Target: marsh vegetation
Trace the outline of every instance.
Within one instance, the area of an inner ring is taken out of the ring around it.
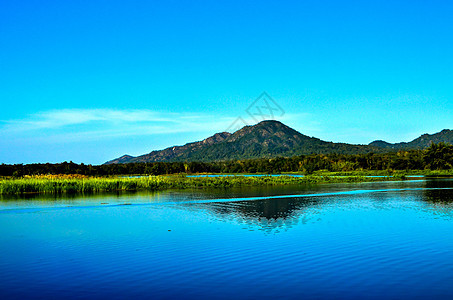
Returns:
[[[378,178],[361,176],[321,176],[311,175],[302,177],[284,176],[264,176],[256,177],[240,176],[218,177],[187,177],[183,175],[176,175],[174,176],[151,176],[124,178],[120,177],[99,177],[69,176],[28,176],[21,178],[12,178],[0,180],[0,194],[46,193],[89,193],[100,192],[174,189],[200,188],[209,187],[223,188],[243,186],[297,185],[302,184],[333,183],[346,182],[364,182],[373,181],[396,180],[391,177]]]

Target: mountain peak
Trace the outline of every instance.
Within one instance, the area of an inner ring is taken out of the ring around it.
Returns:
[[[284,129],[295,130],[293,129],[279,121],[275,120],[264,120],[252,126],[249,127],[256,128],[269,128],[280,129]]]
[[[281,122],[277,120],[273,120],[271,119],[269,120],[265,120],[261,121],[255,125],[253,126],[263,126],[276,125],[288,127],[289,126],[287,126]]]
[[[232,134],[227,140],[229,142],[237,141],[245,136],[253,140],[256,138],[265,139],[273,137],[278,137],[282,138],[285,136],[289,137],[292,136],[307,137],[284,124],[279,121],[273,120],[265,120],[253,125],[245,126]]]

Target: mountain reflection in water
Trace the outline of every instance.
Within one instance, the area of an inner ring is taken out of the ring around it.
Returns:
[[[246,225],[245,229],[252,229],[256,227],[260,230],[270,233],[277,233],[283,230],[287,230],[300,223],[315,222],[318,220],[317,213],[325,207],[343,206],[352,199],[350,194],[344,194],[340,191],[334,195],[318,196],[296,196],[288,198],[278,198],[240,201],[228,202],[210,202],[202,204],[199,203],[195,204],[195,209],[202,208],[217,216],[218,219],[223,220],[227,219],[235,220],[239,223]],[[440,215],[444,217],[452,217],[453,213],[453,191],[451,180],[432,180],[420,182],[413,190],[406,187],[401,187],[401,193],[405,192],[403,198],[413,203],[426,204],[425,209],[430,210],[433,214]],[[356,190],[357,194],[353,194],[354,198],[361,197],[365,201],[364,205],[370,204],[375,208],[383,210],[389,209],[393,206],[394,193],[398,191],[398,187],[389,189],[375,190],[362,194],[363,190]],[[262,195],[255,192],[252,196]],[[310,193],[315,192],[310,189]]]

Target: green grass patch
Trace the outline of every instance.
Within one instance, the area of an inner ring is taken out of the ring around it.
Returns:
[[[0,179],[0,194],[48,193],[50,194],[71,193],[94,193],[99,192],[152,190],[173,189],[202,188],[208,187],[213,188],[224,188],[242,186],[296,185],[301,184],[333,183],[350,182],[362,182],[396,180],[392,177],[378,178],[359,176],[325,176],[311,175],[303,177],[280,176],[276,177],[269,176],[255,177],[236,176],[220,177],[187,177],[183,175],[176,176],[149,176],[137,178],[103,177],[77,178],[40,178]],[[404,179],[403,176],[397,179]]]

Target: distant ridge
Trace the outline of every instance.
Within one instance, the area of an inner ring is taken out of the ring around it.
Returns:
[[[235,159],[268,158],[279,156],[287,157],[297,155],[320,153],[357,154],[374,152],[378,153],[408,149],[420,149],[428,147],[431,143],[445,142],[453,144],[453,131],[447,129],[432,135],[426,134],[408,143],[399,143],[393,144],[379,140],[366,145],[356,145],[352,144],[327,142],[314,137],[306,136],[278,121],[272,120],[267,120],[252,126],[246,126],[231,134],[227,132],[218,133],[201,141],[189,143],[182,146],[175,146],[160,150],[153,151],[147,154],[135,157],[129,155],[125,155],[104,164],[111,164],[141,162],[205,161],[215,161]]]
[[[433,134],[424,134],[410,142],[406,143],[407,142],[395,143],[394,144],[379,140],[371,143],[369,145],[382,148],[389,149],[399,150],[410,149],[423,149],[427,147],[432,143],[436,143],[443,142],[453,144],[453,130],[445,129],[440,132]]]

